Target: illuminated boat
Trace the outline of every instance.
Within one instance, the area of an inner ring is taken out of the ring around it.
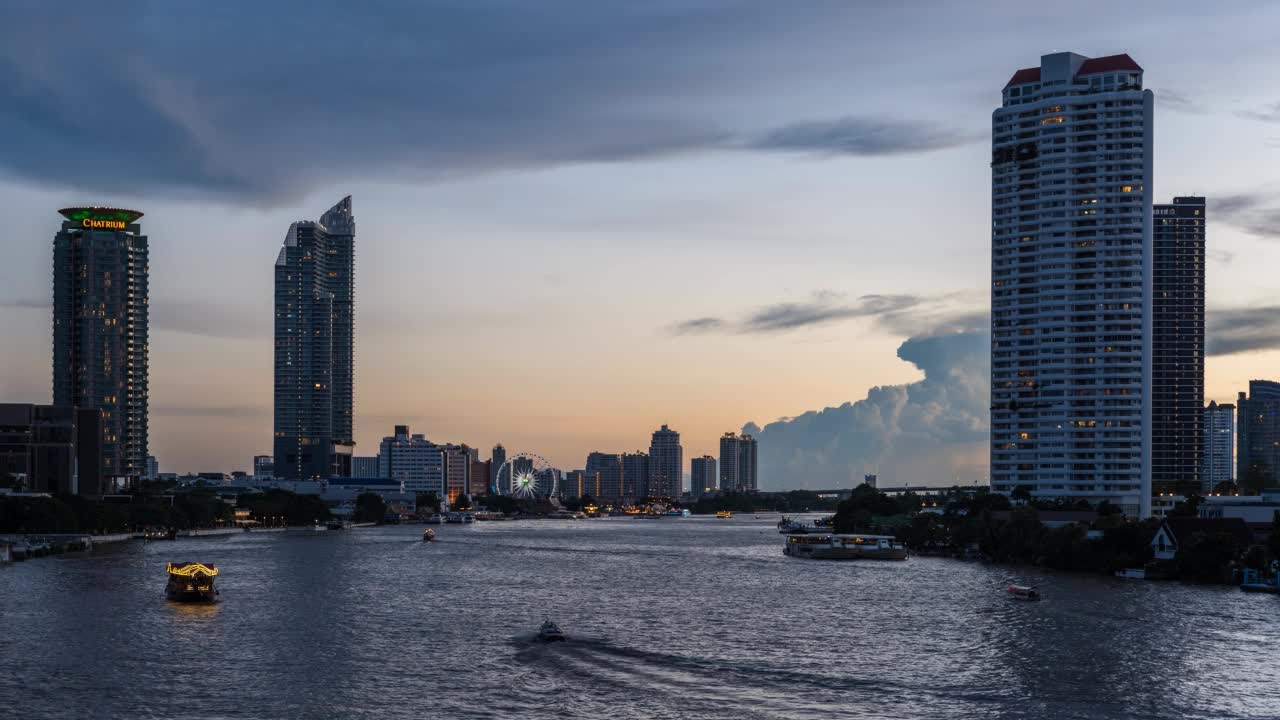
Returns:
[[[168,581],[166,587],[166,595],[169,600],[179,602],[216,602],[218,592],[214,587],[214,578],[219,574],[216,566],[199,563],[183,563],[177,564],[170,562],[167,566]]]
[[[723,510],[716,513],[715,517],[721,519],[727,519],[733,517],[733,513],[727,510]]]
[[[428,527],[423,533],[422,538],[424,542],[429,542],[434,541],[436,535],[434,530]]]
[[[880,560],[906,560],[908,556],[906,548],[899,544],[893,536],[877,535],[851,534],[810,533],[789,535],[784,546],[784,555],[808,559],[835,560],[855,560],[859,559]]]

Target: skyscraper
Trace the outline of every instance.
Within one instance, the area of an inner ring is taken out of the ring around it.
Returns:
[[[503,445],[499,443],[494,446],[491,452],[490,477],[490,484],[492,491],[500,492],[502,487],[509,490],[509,468],[504,469],[503,466],[506,462],[506,451]]]
[[[650,473],[650,458],[646,453],[638,451],[634,453],[623,453],[621,457],[622,469],[622,496],[630,500],[646,497],[652,495],[648,484]]]
[[[682,491],[683,457],[679,432],[670,429],[664,424],[660,429],[652,433],[649,455],[649,474],[646,495],[658,498],[671,497],[679,497]]]
[[[726,432],[720,440],[720,456],[719,460],[720,476],[719,488],[722,492],[753,493],[757,491],[758,487],[756,472],[757,466],[757,441],[750,435],[738,435],[732,432]]]
[[[623,496],[622,479],[622,464],[621,455],[593,451],[587,456],[583,494],[588,495],[597,501],[602,500],[613,501],[620,500]]]
[[[1220,483],[1233,481],[1235,468],[1233,453],[1235,445],[1235,406],[1231,404],[1220,404],[1211,401],[1204,411],[1203,427],[1204,435],[1202,493],[1209,493]]]
[[[1205,197],[1175,197],[1172,204],[1160,204],[1153,207],[1151,450],[1152,487],[1156,491],[1175,491],[1179,483],[1193,484],[1199,489],[1203,479],[1204,408],[1203,397],[1204,374],[1205,266]]]
[[[64,219],[54,241],[53,280],[53,404],[101,411],[102,479],[132,481],[144,476],[148,451],[148,422],[149,260],[148,241],[137,222],[143,213],[131,210],[99,207],[78,207],[59,210]]]
[[[353,444],[353,363],[354,221],[350,195],[326,212],[319,221],[298,221],[291,225],[275,265],[275,394],[274,473],[283,480],[349,476]]]
[[[1248,393],[1240,392],[1237,401],[1237,483],[1251,490],[1280,487],[1280,383],[1271,381],[1251,380]]]
[[[1143,71],[1127,54],[1091,59],[1073,53],[1043,55],[1040,66],[1017,71],[1003,89],[1003,105],[993,112],[992,204],[991,486],[1003,493],[1024,485],[1037,497],[1108,501],[1132,515],[1150,515],[1151,246],[1152,94],[1142,89]]]
[[[715,494],[717,488],[716,459],[712,456],[706,455],[699,458],[693,458],[691,462],[691,474],[690,493],[692,497],[697,498],[702,496]]]

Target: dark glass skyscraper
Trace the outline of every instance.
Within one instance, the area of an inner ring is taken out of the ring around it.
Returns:
[[[355,226],[350,195],[326,212],[319,221],[298,221],[291,225],[275,265],[275,368],[274,471],[276,478],[299,479],[349,476],[353,444],[353,360],[354,242]]]
[[[1203,401],[1205,326],[1205,197],[1175,197],[1172,204],[1153,205],[1152,334],[1152,452],[1151,461],[1153,491],[1174,491],[1178,482],[1199,488],[1203,479],[1204,405]]]
[[[1237,482],[1249,492],[1264,488],[1280,488],[1280,382],[1260,380],[1250,380],[1248,393],[1239,393],[1237,404]]]
[[[54,242],[53,283],[53,405],[101,410],[101,476],[106,479],[134,480],[144,475],[148,446],[148,240],[137,223],[143,213],[118,208],[82,207],[59,210],[64,219]]]

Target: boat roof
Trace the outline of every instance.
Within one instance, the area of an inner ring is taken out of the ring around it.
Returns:
[[[166,569],[169,574],[184,576],[192,576],[197,573],[201,573],[210,577],[218,575],[218,571],[215,565],[207,565],[198,562],[192,563],[177,563],[169,562]]]

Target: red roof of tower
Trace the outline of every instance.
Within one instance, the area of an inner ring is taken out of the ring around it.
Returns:
[[[1127,53],[1097,58],[1085,59],[1075,76],[1114,71],[1131,71],[1142,72],[1143,70]],[[1016,71],[1005,87],[1028,83],[1039,82],[1041,75],[1041,69],[1037,67],[1020,69]]]

